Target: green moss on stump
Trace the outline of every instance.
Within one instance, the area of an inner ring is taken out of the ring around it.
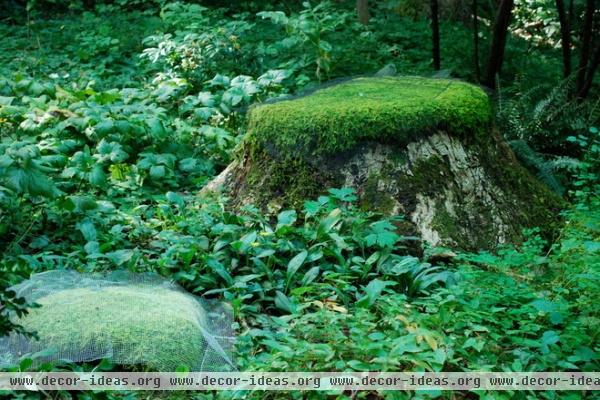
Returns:
[[[362,141],[372,140],[384,143],[405,144],[437,130],[443,130],[452,135],[464,137],[484,135],[490,126],[492,115],[491,105],[487,96],[480,88],[460,81],[414,77],[387,77],[383,78],[359,78],[317,91],[307,96],[260,106],[251,110],[249,120],[248,139],[273,151],[321,155],[347,150]]]
[[[58,350],[62,356],[77,361],[88,361],[100,358],[112,350],[112,361],[121,364],[143,364],[160,371],[174,371],[177,366],[184,365],[193,368],[199,365],[206,348],[201,328],[206,328],[206,315],[198,302],[186,294],[164,288],[137,286],[110,286],[97,289],[69,289],[45,296],[35,301],[42,307],[31,309],[29,314],[18,321],[28,330],[37,332],[40,342],[36,345]]]
[[[375,174],[368,177],[364,185],[364,189],[361,195],[359,204],[361,209],[365,211],[377,211],[389,215],[393,213],[396,202],[391,195],[379,190],[378,186],[381,179],[386,180],[381,174]]]
[[[323,192],[323,188],[340,186],[342,182],[338,180],[328,171],[321,169],[299,157],[292,156],[280,159],[272,157],[265,151],[261,149],[249,151],[253,158],[249,163],[249,168],[244,171],[245,188],[250,194],[256,204],[264,206],[274,200],[280,207],[301,208],[303,203],[306,199],[315,198]]]

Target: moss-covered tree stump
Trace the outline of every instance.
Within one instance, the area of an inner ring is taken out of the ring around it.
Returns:
[[[519,165],[509,148],[494,128],[491,105],[486,94],[477,87],[460,81],[414,77],[360,78],[319,90],[307,96],[259,106],[250,111],[248,130],[240,156],[204,190],[224,190],[236,206],[251,203],[270,210],[301,205],[303,200],[313,198],[331,187],[349,186],[356,190],[362,208],[403,215],[425,242],[434,245],[458,246],[465,249],[492,248],[499,244],[520,240],[522,228],[537,226],[547,228],[556,218],[561,201]]]

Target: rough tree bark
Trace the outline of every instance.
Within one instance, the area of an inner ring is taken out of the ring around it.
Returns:
[[[572,26],[573,26],[574,8],[574,0],[570,0],[569,3],[569,25]]]
[[[477,0],[473,0],[472,3],[473,27],[474,52],[473,56],[474,60],[475,73],[476,81],[479,82],[481,73],[480,74],[479,57],[479,36],[478,17]]]
[[[563,74],[564,78],[568,78],[571,73],[571,53],[570,48],[571,44],[570,37],[570,30],[569,17],[567,17],[563,0],[556,0],[556,5],[559,17],[560,29],[561,37],[561,41],[563,64]]]
[[[501,69],[510,20],[514,4],[514,0],[501,0],[498,9],[493,29],[492,38],[492,42],[489,54],[486,76],[483,83],[490,88],[494,88],[495,78]]]
[[[359,21],[366,26],[369,22],[371,17],[370,14],[368,4],[368,0],[357,0],[356,3],[357,12]]]
[[[586,9],[584,17],[584,22],[581,35],[581,48],[579,64],[577,73],[575,94],[580,98],[583,91],[586,80],[586,74],[588,71],[588,66],[590,59],[590,51],[592,39],[593,20],[593,16],[595,9],[595,0],[586,0]]]
[[[578,99],[585,99],[587,96],[592,85],[593,79],[598,67],[600,63],[600,43],[596,46],[585,80],[583,86],[578,94]]]
[[[440,70],[440,48],[439,25],[439,21],[438,0],[430,0],[431,17],[432,37],[433,66],[435,70]]]

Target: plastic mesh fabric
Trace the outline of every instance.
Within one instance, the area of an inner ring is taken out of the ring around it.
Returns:
[[[106,358],[117,364],[131,365],[140,363],[156,371],[174,371],[179,367],[186,367],[193,371],[229,371],[234,369],[232,359],[234,339],[232,327],[233,319],[231,309],[226,305],[218,302],[201,299],[186,292],[178,286],[156,275],[115,272],[108,275],[81,274],[71,271],[51,271],[34,275],[28,280],[11,288],[20,296],[42,307],[30,309],[29,314],[16,321],[30,332],[37,332],[39,340],[14,333],[0,339],[0,366],[18,363],[20,359],[42,351],[44,355],[34,358],[37,363],[64,360],[83,362]]]

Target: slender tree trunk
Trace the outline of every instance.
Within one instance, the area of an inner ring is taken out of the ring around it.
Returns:
[[[570,0],[569,3],[569,11],[568,18],[569,26],[571,27],[573,26],[574,8],[574,0]]]
[[[357,12],[359,21],[363,24],[366,25],[368,24],[371,17],[369,11],[368,0],[357,0],[356,3]]]
[[[492,42],[488,60],[486,76],[484,82],[489,87],[493,89],[496,75],[500,72],[502,64],[510,20],[514,3],[514,0],[501,0],[494,24],[492,36]]]
[[[578,94],[582,91],[585,84],[586,76],[586,72],[588,67],[590,55],[590,50],[592,38],[593,16],[595,10],[594,5],[594,0],[586,0],[586,9],[584,17],[584,22],[581,35],[581,50],[576,82],[576,88],[575,93]]]
[[[563,74],[564,78],[570,77],[571,71],[571,54],[570,28],[569,19],[567,16],[563,0],[556,0],[556,5],[558,13],[560,26],[561,39],[561,43],[563,63]]]
[[[439,25],[439,21],[438,0],[430,0],[431,16],[432,38],[433,65],[434,69],[439,71],[440,67],[440,46]]]
[[[600,63],[600,42],[596,47],[590,63],[582,89],[578,93],[578,98],[582,100],[586,98],[592,85],[594,77]]]
[[[472,3],[473,27],[473,34],[474,52],[473,56],[474,60],[475,73],[476,81],[479,82],[481,73],[480,74],[479,55],[479,34],[478,19],[477,0],[473,0]]]

